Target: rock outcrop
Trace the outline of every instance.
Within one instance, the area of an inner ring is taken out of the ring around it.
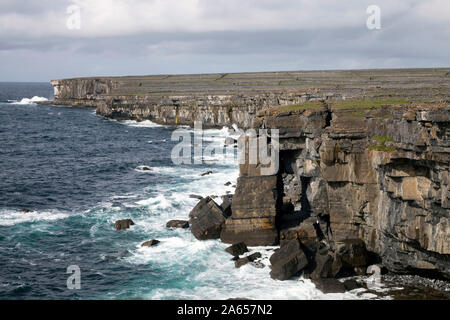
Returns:
[[[199,240],[216,239],[220,237],[221,230],[225,222],[226,218],[221,208],[209,196],[200,200],[198,204],[193,208],[189,214],[189,223],[191,226],[191,231],[194,236]]]
[[[239,256],[249,251],[248,250],[248,249],[244,242],[243,244],[242,242],[240,243],[234,244],[226,249],[226,253],[227,252],[236,257],[237,256]]]
[[[232,214],[230,218],[226,220],[225,224],[220,236],[223,243],[235,243],[244,242],[247,246],[262,245],[274,245],[278,243],[278,233],[276,225],[277,207],[278,199],[277,176],[239,176],[237,186],[231,207]]]
[[[124,230],[130,228],[130,226],[134,225],[135,223],[130,219],[124,219],[122,220],[118,220],[116,221],[114,226],[116,230]]]
[[[246,264],[255,262],[258,259],[262,257],[261,253],[257,252],[255,252],[245,257],[237,259],[235,262],[235,267],[238,268],[239,268]]]
[[[260,112],[255,119],[255,128],[280,129],[280,169],[277,175],[282,182],[278,190],[282,199],[279,212],[275,216],[275,220],[280,221],[280,241],[316,237],[318,241],[324,240],[330,246],[335,269],[333,273],[346,273],[349,268],[356,272],[368,264],[367,259],[380,259],[385,267],[394,272],[422,272],[450,277],[450,226],[449,221],[450,107],[449,103],[412,103],[380,106],[375,102],[365,102],[368,108],[358,108],[358,103],[327,101],[322,106],[285,111],[275,108]],[[251,200],[257,197],[244,201],[249,205],[239,213],[243,217],[258,212],[260,205]],[[258,197],[272,199],[273,190],[258,190]],[[237,190],[245,187],[246,170],[241,175]],[[329,264],[330,259],[325,255],[320,264]],[[239,227],[243,230],[253,225],[248,223]],[[319,273],[328,273],[323,267]],[[310,221],[309,226],[304,226],[305,221]]]
[[[146,241],[140,245],[142,246],[140,247],[150,247],[158,245],[160,242],[159,240],[153,239],[151,240]]]
[[[279,249],[278,248],[270,258],[272,269],[270,275],[273,279],[282,280],[286,280],[302,271],[309,263],[307,257],[304,252],[301,244],[299,240],[295,239],[289,241]]]
[[[166,225],[167,228],[189,228],[189,222],[185,220],[171,220],[167,222]]]

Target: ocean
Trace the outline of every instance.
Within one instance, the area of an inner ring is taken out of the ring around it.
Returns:
[[[171,159],[171,151],[178,142],[171,139],[175,130],[184,130],[191,135],[193,129],[162,126],[148,121],[113,121],[96,116],[93,108],[40,105],[33,103],[40,100],[52,99],[53,89],[48,83],[0,83],[0,299],[222,299],[237,298],[260,299],[370,299],[378,296],[360,289],[342,294],[322,294],[311,281],[300,277],[286,281],[275,281],[270,278],[269,258],[273,248],[250,248],[252,252],[262,252],[264,268],[247,265],[237,269],[220,240],[197,241],[188,229],[169,230],[164,225],[172,219],[188,219],[188,214],[198,201],[189,194],[221,196],[232,192],[239,173],[236,154],[209,158],[201,164],[175,165]],[[203,146],[213,145],[222,146],[229,130],[204,130]],[[76,265],[80,271],[80,289],[69,289],[67,267]],[[126,231],[114,231],[114,221],[131,218],[136,224]],[[141,242],[157,238],[161,243],[153,247],[141,247]],[[211,175],[200,175],[207,171],[213,171]],[[142,170],[146,165],[152,170]]]

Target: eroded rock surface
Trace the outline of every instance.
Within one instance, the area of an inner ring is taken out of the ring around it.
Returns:
[[[196,238],[200,240],[215,239],[220,238],[220,234],[226,218],[221,208],[209,197],[201,199],[199,203],[195,206],[189,214],[189,223],[191,226],[191,232]]]
[[[397,272],[428,272],[450,277],[450,193],[449,189],[450,139],[450,105],[446,103],[410,103],[403,105],[388,105],[364,110],[336,107],[328,101],[315,110],[276,111],[272,109],[258,113],[255,123],[257,128],[280,128],[280,168],[278,175],[282,181],[279,191],[282,202],[280,214],[275,217],[281,222],[280,235],[281,241],[304,238],[317,237],[329,243],[343,266],[356,268],[366,266],[368,261],[358,261],[353,258],[354,251],[365,250],[376,255],[389,270]],[[316,220],[322,235],[316,234],[313,225]],[[252,205],[243,214],[253,212],[259,205]],[[266,191],[266,197],[272,197],[271,193]],[[306,226],[303,221],[313,221]],[[368,255],[358,254],[360,258]],[[335,262],[336,269],[339,263]]]

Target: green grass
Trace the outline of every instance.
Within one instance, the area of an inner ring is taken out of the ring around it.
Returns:
[[[342,100],[335,100],[329,101],[329,105],[331,105],[332,109],[336,109],[349,110],[348,116],[354,118],[364,118],[366,111],[372,108],[379,108],[384,105],[397,105],[408,104],[410,101],[404,98],[393,98],[391,99],[372,99],[360,100],[356,99]]]
[[[273,110],[286,112],[289,111],[293,111],[305,109],[319,109],[324,107],[323,103],[319,101],[310,101],[305,103],[289,105],[281,106],[277,106],[272,108]]]
[[[347,100],[336,100],[329,103],[333,106],[332,107],[340,109],[364,109],[362,110],[373,108],[378,108],[384,105],[394,105],[407,104],[410,102],[404,98],[395,98],[393,99],[384,99],[362,100],[353,100],[355,99]]]
[[[392,142],[394,141],[393,138],[386,136],[375,136],[371,138],[383,144],[385,144],[387,142]]]
[[[397,149],[395,146],[389,145],[391,146],[386,146],[386,142],[392,142],[394,141],[393,138],[386,136],[375,136],[371,138],[379,143],[375,144],[372,144],[368,146],[369,150],[372,150],[386,152],[391,152],[396,150]]]

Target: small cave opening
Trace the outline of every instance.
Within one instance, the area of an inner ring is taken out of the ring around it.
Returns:
[[[280,152],[280,173],[279,186],[281,202],[280,203],[280,212],[277,221],[277,226],[278,230],[299,226],[298,225],[311,216],[311,206],[308,199],[307,192],[308,187],[311,181],[310,177],[299,176],[296,160],[298,160],[301,154],[301,150],[288,150]]]
[[[329,127],[331,124],[332,116],[332,112],[327,105],[327,112],[325,120],[325,127]]]

